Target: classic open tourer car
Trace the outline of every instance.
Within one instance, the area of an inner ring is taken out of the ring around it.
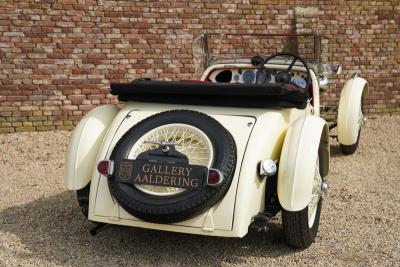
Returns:
[[[86,114],[73,131],[67,153],[65,167],[65,183],[68,189],[76,191],[80,207],[89,220],[100,223],[92,231],[92,235],[105,225],[114,224],[185,233],[227,237],[244,237],[252,229],[263,231],[267,229],[268,220],[281,211],[284,235],[288,245],[304,249],[314,242],[318,230],[322,201],[326,193],[330,153],[330,129],[337,127],[337,137],[344,155],[356,152],[364,119],[363,100],[368,92],[367,80],[355,75],[346,82],[342,90],[337,111],[337,120],[326,121],[324,113],[334,111],[337,107],[321,107],[320,94],[328,89],[328,74],[341,72],[340,64],[321,64],[321,40],[325,38],[319,34],[263,34],[266,39],[279,37],[297,40],[297,47],[309,47],[309,42],[302,46],[300,38],[309,37],[313,42],[312,59],[305,59],[297,53],[278,52],[267,55],[260,53],[248,58],[219,57],[209,53],[215,50],[210,34],[206,33],[199,37],[205,69],[199,80],[187,81],[160,81],[143,78],[127,83],[111,83],[111,93],[126,104],[121,108],[114,105],[99,106]],[[236,42],[222,46],[227,52]]]

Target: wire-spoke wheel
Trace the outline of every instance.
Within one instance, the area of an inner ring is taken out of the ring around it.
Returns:
[[[311,199],[307,209],[308,209],[308,223],[310,229],[313,225],[316,217],[317,209],[318,204],[322,194],[322,180],[319,169],[319,158],[317,158],[317,159],[314,177],[313,186]]]
[[[189,164],[206,166],[210,168],[213,158],[213,148],[210,139],[205,134],[195,127],[185,124],[178,124],[169,124],[158,127],[150,131],[144,135],[135,143],[130,152],[128,158],[131,159],[135,159],[141,153],[156,148],[157,145],[148,142],[167,142],[176,144],[175,149],[186,155],[189,160]],[[135,187],[144,192],[149,194],[161,196],[168,196],[178,194],[187,190],[186,189],[174,187],[170,187],[147,185],[142,185],[136,184]]]
[[[285,238],[288,244],[294,247],[301,248],[306,248],[314,242],[316,235],[318,231],[322,201],[322,185],[323,181],[320,173],[319,162],[319,158],[317,158],[314,175],[313,185],[311,198],[309,203],[307,207],[300,211],[296,211],[294,212],[290,211],[282,210],[282,219],[283,227]]]

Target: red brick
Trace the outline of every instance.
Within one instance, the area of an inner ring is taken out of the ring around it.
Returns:
[[[96,107],[95,105],[79,105],[79,110],[83,111],[87,111],[92,109]]]
[[[15,130],[17,132],[24,132],[31,131],[35,131],[35,127],[16,127]]]
[[[55,126],[36,126],[37,131],[51,131],[56,129]]]
[[[84,99],[86,99],[86,96],[84,95],[69,95],[67,98],[72,101],[73,106],[74,105],[78,105],[81,104]]]
[[[26,100],[29,98],[26,96],[7,96],[7,101],[21,101]]]
[[[0,126],[0,134],[3,133],[11,133],[15,132],[15,128],[13,127]]]
[[[73,5],[77,4],[77,0],[58,0],[58,2],[57,0],[58,4],[68,4],[66,5],[70,4]]]
[[[11,118],[14,123],[26,122],[27,118],[44,116],[53,119],[60,114],[77,117],[62,119],[63,125],[32,124],[37,131],[75,125],[84,113],[100,104],[112,103],[121,106],[114,96],[109,95],[109,82],[127,82],[138,77],[150,77],[154,79],[176,80],[198,78],[193,75],[194,67],[190,43],[192,38],[182,38],[189,34],[197,35],[204,29],[221,31],[221,25],[226,25],[222,32],[265,32],[271,30],[278,32],[307,32],[316,26],[325,34],[332,37],[330,59],[344,64],[344,73],[337,78],[333,77],[330,90],[324,101],[331,105],[336,105],[344,82],[354,70],[361,70],[369,82],[370,94],[365,106],[368,112],[400,112],[400,75],[397,71],[400,58],[400,44],[397,38],[400,34],[400,5],[399,1],[365,1],[362,6],[354,1],[323,2],[316,6],[309,1],[276,1],[264,0],[252,1],[248,4],[219,1],[192,2],[182,1],[116,1],[116,6],[100,5],[95,1],[73,0],[46,0],[30,1],[8,0],[6,8],[0,8],[0,71],[0,112],[12,115],[4,118]],[[243,47],[236,45],[234,40],[224,46],[232,52]],[[0,125],[0,129],[16,129],[11,125]],[[184,35],[180,29],[191,29]],[[24,125],[14,124],[22,130]]]

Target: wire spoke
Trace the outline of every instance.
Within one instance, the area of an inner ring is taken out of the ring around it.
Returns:
[[[321,196],[321,191],[322,191],[321,187],[322,181],[321,175],[319,169],[319,158],[317,158],[313,183],[311,199],[309,204],[308,207],[308,216],[309,226],[311,227],[313,223],[314,217],[315,219],[315,214],[318,203]]]
[[[177,143],[176,150],[186,155],[189,160],[189,164],[200,165],[210,167],[213,159],[213,151],[211,143],[208,137],[198,129],[192,126],[184,124],[167,124],[154,129],[142,136],[133,146],[129,155],[129,158],[134,159],[141,153],[157,147],[155,144],[144,143],[149,141],[156,142],[168,142]],[[181,188],[146,185],[134,185],[139,189],[147,193],[157,195],[172,195],[180,193],[186,190]]]

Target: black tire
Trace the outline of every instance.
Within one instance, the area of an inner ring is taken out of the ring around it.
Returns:
[[[282,217],[283,229],[286,242],[292,247],[304,249],[310,246],[314,241],[318,231],[319,226],[321,209],[322,205],[322,199],[321,197],[317,204],[317,208],[314,222],[311,228],[309,227],[308,220],[308,207],[300,211],[294,212],[282,210]]]
[[[357,142],[352,145],[346,145],[340,144],[340,148],[341,152],[345,155],[349,155],[354,154],[358,147],[359,141],[360,139],[361,127],[358,132]]]
[[[236,161],[236,146],[233,138],[229,132],[218,122],[214,119],[204,114],[194,111],[178,110],[159,113],[151,116],[140,122],[130,129],[118,142],[112,152],[110,159],[115,160],[119,160],[126,159],[132,147],[139,138],[149,131],[160,126],[173,123],[186,124],[195,127],[204,133],[209,139],[212,145],[214,155],[213,162],[211,167],[222,171],[224,178],[223,183],[217,187],[206,186],[199,191],[191,190],[187,190],[179,194],[168,196],[159,196],[148,194],[140,190],[131,184],[113,182],[113,176],[108,177],[108,182],[110,191],[117,201],[127,212],[136,217],[143,220],[158,223],[171,223],[183,221],[194,217],[204,212],[209,208],[217,203],[226,193],[230,187],[235,169]]]
[[[87,220],[88,216],[89,204],[90,186],[91,183],[89,181],[89,184],[85,186],[85,187],[81,189],[76,191],[78,202],[82,212],[86,218]]]

